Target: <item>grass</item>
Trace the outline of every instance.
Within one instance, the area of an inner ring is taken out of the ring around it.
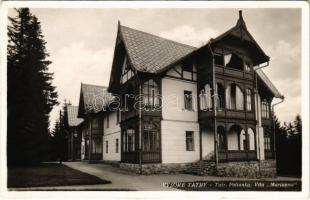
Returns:
[[[81,185],[104,184],[112,183],[109,181],[100,179],[100,178],[75,170],[61,164],[55,163],[43,163],[36,167],[17,168],[17,167],[12,168],[8,168],[8,188],[25,188],[30,187],[53,186],[60,186]]]

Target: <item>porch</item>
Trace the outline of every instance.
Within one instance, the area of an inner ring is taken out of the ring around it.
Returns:
[[[210,127],[208,128],[202,129],[202,135],[201,139],[202,147],[202,159],[207,160],[214,160],[214,144],[217,143],[217,154],[219,162],[244,161],[257,161],[257,144],[255,130],[253,126],[246,126],[242,124],[238,124],[228,123],[226,125],[219,123],[217,130],[217,137],[215,140],[213,131]]]

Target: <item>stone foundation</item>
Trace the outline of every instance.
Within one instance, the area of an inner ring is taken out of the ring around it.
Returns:
[[[212,176],[216,175],[215,166],[215,162],[213,161],[204,161],[204,163],[203,174],[208,176]]]
[[[264,161],[257,162],[259,161],[239,162],[235,162],[219,163],[218,168],[217,175],[223,177],[232,177],[253,178],[272,178],[276,177],[276,164],[275,160],[264,160]]]
[[[216,175],[222,177],[229,177],[252,178],[272,178],[276,177],[276,164],[275,160],[265,160],[260,162],[256,161],[231,162],[223,163],[219,163],[217,173],[215,171],[215,165],[214,161],[203,161],[203,175]],[[120,163],[120,168],[139,174],[147,175],[154,174],[186,173],[200,174],[200,165],[199,161],[194,163],[175,163],[163,164],[159,163],[153,164],[142,164],[141,170],[139,164],[125,163]]]
[[[187,172],[191,165],[190,164],[192,163],[173,163],[165,164],[158,163],[154,164],[142,164],[141,174],[145,175],[154,174],[162,174],[179,173]],[[140,168],[139,164],[125,163],[120,163],[120,167],[121,169],[125,169],[132,172],[139,174],[140,174]]]

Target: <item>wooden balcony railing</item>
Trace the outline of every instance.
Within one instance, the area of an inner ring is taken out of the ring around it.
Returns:
[[[218,160],[220,161],[218,162],[238,161],[252,161],[257,160],[257,158],[256,151],[254,150],[247,151],[235,150],[229,150],[227,151],[219,151],[218,156],[219,156]]]

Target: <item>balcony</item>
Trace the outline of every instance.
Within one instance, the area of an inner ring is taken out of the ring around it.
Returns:
[[[250,112],[242,110],[234,110],[218,109],[217,112],[217,118],[223,118],[234,119],[251,120],[255,120],[255,115],[253,111]],[[214,115],[213,110],[208,110],[210,111],[200,111],[200,118],[212,118]]]
[[[225,67],[220,65],[216,65],[215,68],[215,72],[218,74],[223,74],[231,76],[242,79],[246,79],[253,80],[254,76],[253,73],[249,72],[245,72],[245,71],[232,68]]]

